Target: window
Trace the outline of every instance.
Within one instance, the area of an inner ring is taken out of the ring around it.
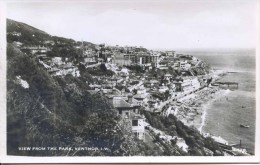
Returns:
[[[133,133],[135,134],[133,135],[138,136],[138,133],[136,132]]]
[[[132,126],[138,126],[138,120],[132,120]]]

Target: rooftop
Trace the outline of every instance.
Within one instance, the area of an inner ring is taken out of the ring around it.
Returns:
[[[131,107],[129,103],[128,103],[124,100],[122,99],[117,98],[113,99],[113,106],[116,108],[129,107]]]

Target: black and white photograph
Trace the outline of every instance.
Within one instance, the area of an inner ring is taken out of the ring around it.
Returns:
[[[5,91],[1,97],[1,135],[1,156],[4,155],[6,161],[13,162],[32,159],[44,163],[45,158],[69,158],[71,163],[75,160],[86,161],[90,158],[105,162],[114,158],[120,161],[135,159],[141,162],[153,162],[153,158],[165,162],[187,162],[192,159],[205,160],[217,162],[234,160],[259,161],[258,124],[259,120],[258,91],[259,82],[258,77],[259,12],[259,0],[253,0],[96,0],[69,1],[55,0],[42,1],[38,0],[14,1],[1,1],[1,63],[1,88]]]

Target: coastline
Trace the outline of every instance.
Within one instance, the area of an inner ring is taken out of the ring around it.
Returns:
[[[180,119],[185,125],[192,126],[199,130],[200,133],[202,133],[203,126],[205,125],[205,121],[207,112],[207,110],[210,106],[212,102],[222,96],[230,90],[225,90],[218,87],[212,86],[210,85],[209,87],[205,87],[202,89],[189,95],[183,97],[177,100],[182,104],[181,106],[175,113],[176,117]],[[227,71],[223,70],[212,70],[212,73],[211,73],[205,76],[210,77],[212,77],[212,82],[214,82],[220,79],[225,75],[226,75]]]
[[[229,144],[229,139],[225,139],[222,135],[217,133],[213,134],[208,130],[204,130],[204,128],[207,122],[209,116],[208,115],[208,111],[210,108],[211,110],[213,105],[221,100],[230,102],[229,96],[227,97],[231,91],[230,89],[224,89],[220,87],[216,86],[212,86],[210,85],[209,87],[205,87],[202,89],[196,92],[181,98],[178,100],[181,104],[181,105],[177,112],[175,116],[180,120],[186,125],[191,127],[195,127],[204,137],[210,137],[216,141],[218,143],[220,143],[232,147],[232,152],[234,151],[235,154],[244,155],[248,156],[249,155],[253,155],[251,151],[250,152],[246,151],[249,149],[244,147],[238,146],[239,144],[235,143],[233,145],[234,141],[231,141],[232,144]],[[223,71],[219,70],[220,71],[215,72],[210,75],[213,79],[212,83],[216,82],[218,80],[222,80],[229,72],[222,70]]]
[[[176,115],[184,124],[189,126],[193,126],[198,129],[202,134],[203,132],[203,127],[205,123],[205,120],[207,116],[207,110],[211,105],[212,102],[228,93],[231,90],[225,90],[218,87],[205,87],[205,88],[195,93],[191,94],[193,96],[187,96],[179,100],[182,104],[182,105],[179,109]]]
[[[202,122],[201,123],[200,127],[198,129],[202,135],[202,133],[206,133],[207,132],[203,132],[203,127],[205,126],[205,122],[207,115],[207,111],[212,105],[212,103],[221,97],[223,97],[229,93],[231,91],[228,89],[220,89],[215,93],[214,94],[213,98],[208,100],[207,102],[202,105],[203,111],[203,113],[201,117]]]
[[[212,86],[210,85],[209,87],[205,87],[202,89],[196,92],[181,98],[178,100],[181,104],[181,105],[177,111],[175,111],[175,116],[182,121],[185,125],[189,126],[194,127],[205,137],[209,136],[219,143],[228,144],[228,141],[219,136],[212,135],[207,132],[202,131],[204,126],[205,126],[205,122],[207,117],[207,113],[208,109],[212,106],[212,103],[221,98],[225,97],[230,91],[229,89],[221,89],[220,87]],[[224,70],[214,70],[209,76],[213,78],[213,82],[219,80],[225,76],[228,72]]]

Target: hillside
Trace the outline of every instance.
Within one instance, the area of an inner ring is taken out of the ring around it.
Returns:
[[[8,154],[15,155],[42,155],[42,153],[29,151],[19,151],[17,147],[28,146],[40,147],[57,146],[97,146],[107,147],[111,150],[104,152],[99,151],[95,152],[73,152],[69,153],[65,151],[52,151],[44,152],[44,155],[101,155],[106,155],[129,154],[132,152],[124,153],[121,149],[123,144],[127,141],[122,134],[121,128],[117,124],[120,119],[102,97],[91,95],[86,91],[87,87],[78,80],[74,79],[72,76],[68,76],[63,79],[50,77],[47,72],[38,66],[35,61],[10,44],[8,44],[7,51],[8,70],[7,75],[7,124]],[[28,86],[24,87],[20,81],[27,82]]]
[[[22,42],[26,44],[36,43],[39,44],[43,44],[43,41],[52,39],[51,38],[51,35],[47,34],[46,32],[42,31],[24,23],[14,21],[10,19],[7,19],[7,30],[8,38],[7,36],[8,42],[17,41]],[[12,35],[13,32],[18,32],[22,36]]]
[[[189,151],[185,151],[175,143],[177,141],[165,142],[159,136],[150,130],[145,130],[151,141],[146,142],[136,138],[133,134],[131,127],[131,123],[121,116],[102,91],[90,90],[92,86],[98,85],[101,86],[106,85],[108,79],[113,79],[112,77],[120,77],[116,73],[116,71],[108,70],[103,60],[101,64],[96,64],[92,67],[86,67],[82,63],[81,55],[82,53],[79,47],[82,43],[74,40],[50,35],[40,30],[26,24],[7,19],[7,103],[7,143],[8,149],[7,153],[11,155],[42,156],[126,156],[141,155],[145,156],[152,155],[157,156],[162,155],[166,156],[173,155],[181,156],[192,155],[202,155],[206,156],[215,155],[224,155],[220,147],[210,138],[204,138],[198,131],[193,128],[186,126],[173,115],[166,117],[161,116],[157,114],[140,110],[146,121],[153,127],[160,130],[173,137],[177,137],[183,141],[189,147]],[[45,152],[23,150],[19,150],[19,147],[51,147],[93,147],[106,148],[106,150],[98,150],[92,151],[84,150],[80,151],[56,150],[49,150]],[[34,53],[26,52],[20,47],[15,45],[14,41],[22,42],[25,47],[29,45],[38,48],[43,45],[49,48],[42,57],[42,52]],[[88,49],[93,49],[89,52],[96,53],[105,49],[101,44],[99,51],[95,48],[97,45],[84,41],[83,44],[88,45]],[[66,72],[66,74],[53,74],[50,65],[60,71],[67,69],[76,69],[72,72]],[[199,75],[207,72],[204,68],[195,71]],[[44,45],[46,41],[52,41],[54,44]],[[104,52],[104,56],[110,54],[108,49]],[[148,51],[144,48],[136,48],[140,51]],[[126,51],[122,47],[122,52]]]

